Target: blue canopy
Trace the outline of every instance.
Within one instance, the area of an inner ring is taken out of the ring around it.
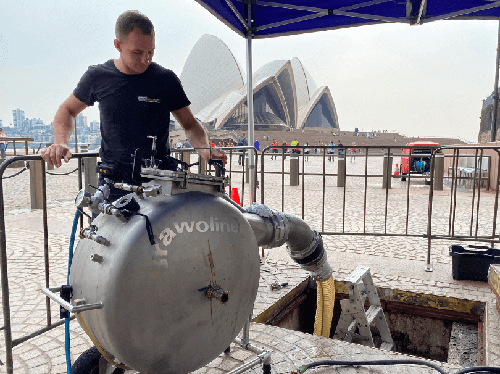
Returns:
[[[279,0],[275,1],[255,0],[195,0],[232,29],[242,36],[248,36],[248,30],[254,39],[350,27],[370,24],[391,23],[421,24],[438,20],[451,19],[483,19],[496,20],[500,19],[500,1],[482,0],[457,0],[453,1],[439,0],[375,0],[371,1],[355,0]],[[248,3],[252,4],[251,8],[253,24],[248,28]]]
[[[249,144],[253,144],[254,134],[253,87],[252,74],[252,39],[259,39],[280,36],[374,24],[391,23],[421,24],[439,20],[454,19],[477,19],[500,20],[500,1],[490,0],[376,0],[367,1],[359,0],[278,0],[274,1],[262,0],[195,0],[233,30],[247,39],[247,84],[248,130]],[[253,149],[249,149],[249,163],[250,201],[255,203],[256,187],[254,169]],[[497,69],[495,87],[498,87],[498,67],[500,59],[500,49],[497,55]],[[498,110],[494,109],[494,117]]]

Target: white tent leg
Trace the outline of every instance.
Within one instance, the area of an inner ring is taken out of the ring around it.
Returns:
[[[252,33],[248,31],[247,40],[247,87],[248,121],[248,145],[253,146],[255,141],[254,136],[254,118],[253,95],[252,63]],[[249,190],[250,201],[251,203],[255,202],[255,187],[256,183],[255,178],[255,160],[254,149],[250,149],[248,161],[250,189]],[[252,20],[251,19],[251,4],[248,4],[248,26],[251,27]]]

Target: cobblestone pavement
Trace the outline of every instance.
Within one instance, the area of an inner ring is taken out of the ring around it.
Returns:
[[[427,255],[427,240],[422,237],[343,235],[323,235],[324,243],[337,280],[341,280],[359,265],[369,266],[376,286],[482,301],[487,302],[487,333],[486,358],[489,365],[500,366],[500,318],[495,308],[493,295],[485,282],[454,281],[451,274],[451,259],[447,251],[451,241],[433,240],[431,250],[432,272],[424,272]],[[367,168],[374,178],[348,177],[345,189],[336,187],[336,176],[325,177],[325,193],[323,199],[323,178],[313,175],[305,177],[305,198],[304,219],[314,230],[341,233],[384,233],[405,234],[421,235],[427,232],[428,188],[422,180],[412,180],[410,187],[408,227],[406,227],[407,183],[395,178],[388,193],[382,187],[382,158],[369,158]],[[13,338],[18,338],[46,325],[45,298],[39,291],[45,285],[43,251],[42,215],[40,210],[30,210],[29,170],[15,177],[3,180],[11,312]],[[289,330],[253,323],[251,327],[251,343],[273,351],[273,373],[288,373],[304,363],[326,359],[352,360],[378,358],[403,358],[407,356],[327,339]],[[50,286],[59,285],[65,282],[70,231],[74,213],[73,199],[78,191],[77,172],[67,175],[47,175],[47,186],[50,265]],[[14,348],[14,372],[19,373],[62,373],[66,371],[64,349],[64,329],[59,327]],[[260,313],[284,295],[289,288],[269,292],[269,285],[276,281],[296,285],[308,275],[289,259],[285,247],[265,251],[258,296],[255,305],[254,316]],[[282,177],[278,173],[265,176],[265,204],[273,208],[302,216],[302,185],[291,187],[287,176],[284,183],[285,194],[282,198]],[[471,229],[479,235],[491,235],[494,194],[482,190],[479,205],[474,204]],[[464,235],[470,234],[473,193],[461,185],[457,193],[454,233]],[[196,373],[223,373],[254,358],[252,354],[233,345],[231,353],[221,355]],[[451,194],[448,187],[444,191],[435,193],[432,221],[433,233],[448,234]],[[327,371],[341,373],[431,373],[432,369],[413,366],[375,367],[362,366],[355,368],[336,368]],[[90,340],[76,322],[71,323],[72,361],[92,345]],[[365,169],[364,158],[358,156],[355,163],[347,162],[347,174],[362,175]],[[323,169],[322,158],[311,158],[306,164],[307,173],[321,173]],[[266,160],[266,171],[277,172],[281,170],[281,160]],[[65,173],[74,170],[77,161],[73,160],[53,173]],[[337,161],[325,164],[326,173],[336,174]],[[241,174],[233,174],[232,186],[241,189]],[[59,321],[58,308],[52,303],[52,321]],[[242,171],[236,159],[232,159],[231,170]],[[5,176],[13,175],[21,169],[7,169]],[[1,358],[5,357],[4,344],[0,342]],[[248,206],[248,184],[243,205]],[[446,371],[451,369],[447,364],[439,363]],[[327,372],[324,367],[309,372]],[[387,200],[387,225],[384,220]],[[363,205],[366,197],[367,204],[365,215]],[[342,215],[345,195],[345,217]],[[259,367],[248,372],[261,372]],[[0,372],[5,372],[5,366],[0,366]],[[284,165],[288,171],[288,157]],[[325,216],[322,220],[323,200]],[[365,182],[368,187],[365,195]]]

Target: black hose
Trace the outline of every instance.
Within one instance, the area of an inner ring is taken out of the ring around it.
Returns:
[[[333,365],[344,366],[379,365],[407,365],[411,364],[428,366],[436,370],[442,374],[449,374],[446,371],[437,365],[429,361],[412,359],[405,359],[401,360],[386,360],[364,361],[336,361],[328,360],[315,362],[304,365],[299,369],[301,374],[307,370],[319,366],[331,366]],[[477,366],[473,367],[465,368],[455,372],[454,374],[479,373],[500,373],[500,367]]]
[[[24,168],[18,172],[10,176],[6,177],[2,177],[2,179],[8,179],[16,176],[27,170],[26,166],[25,168]]]
[[[462,369],[454,373],[454,374],[475,373],[500,373],[500,367],[480,366],[474,366],[476,367],[471,367]]]
[[[447,372],[437,365],[428,361],[412,359],[403,359],[401,360],[389,360],[359,361],[336,361],[328,360],[315,362],[302,366],[300,370],[301,374],[307,370],[319,366],[329,366],[336,365],[341,366],[382,365],[407,365],[411,364],[428,366],[436,370],[442,374],[449,374]]]
[[[67,175],[71,174],[79,169],[77,168],[75,168],[75,169],[69,172],[63,173],[53,173],[46,171],[47,174],[52,175],[56,175],[54,176],[61,175]]]

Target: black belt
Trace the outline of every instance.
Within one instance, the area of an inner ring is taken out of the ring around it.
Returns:
[[[132,179],[132,172],[128,173],[122,172],[119,168],[114,165],[107,164],[102,162],[98,162],[96,166],[96,172],[100,174],[103,177],[111,180],[115,182],[122,182],[132,184],[139,184],[141,183]]]

